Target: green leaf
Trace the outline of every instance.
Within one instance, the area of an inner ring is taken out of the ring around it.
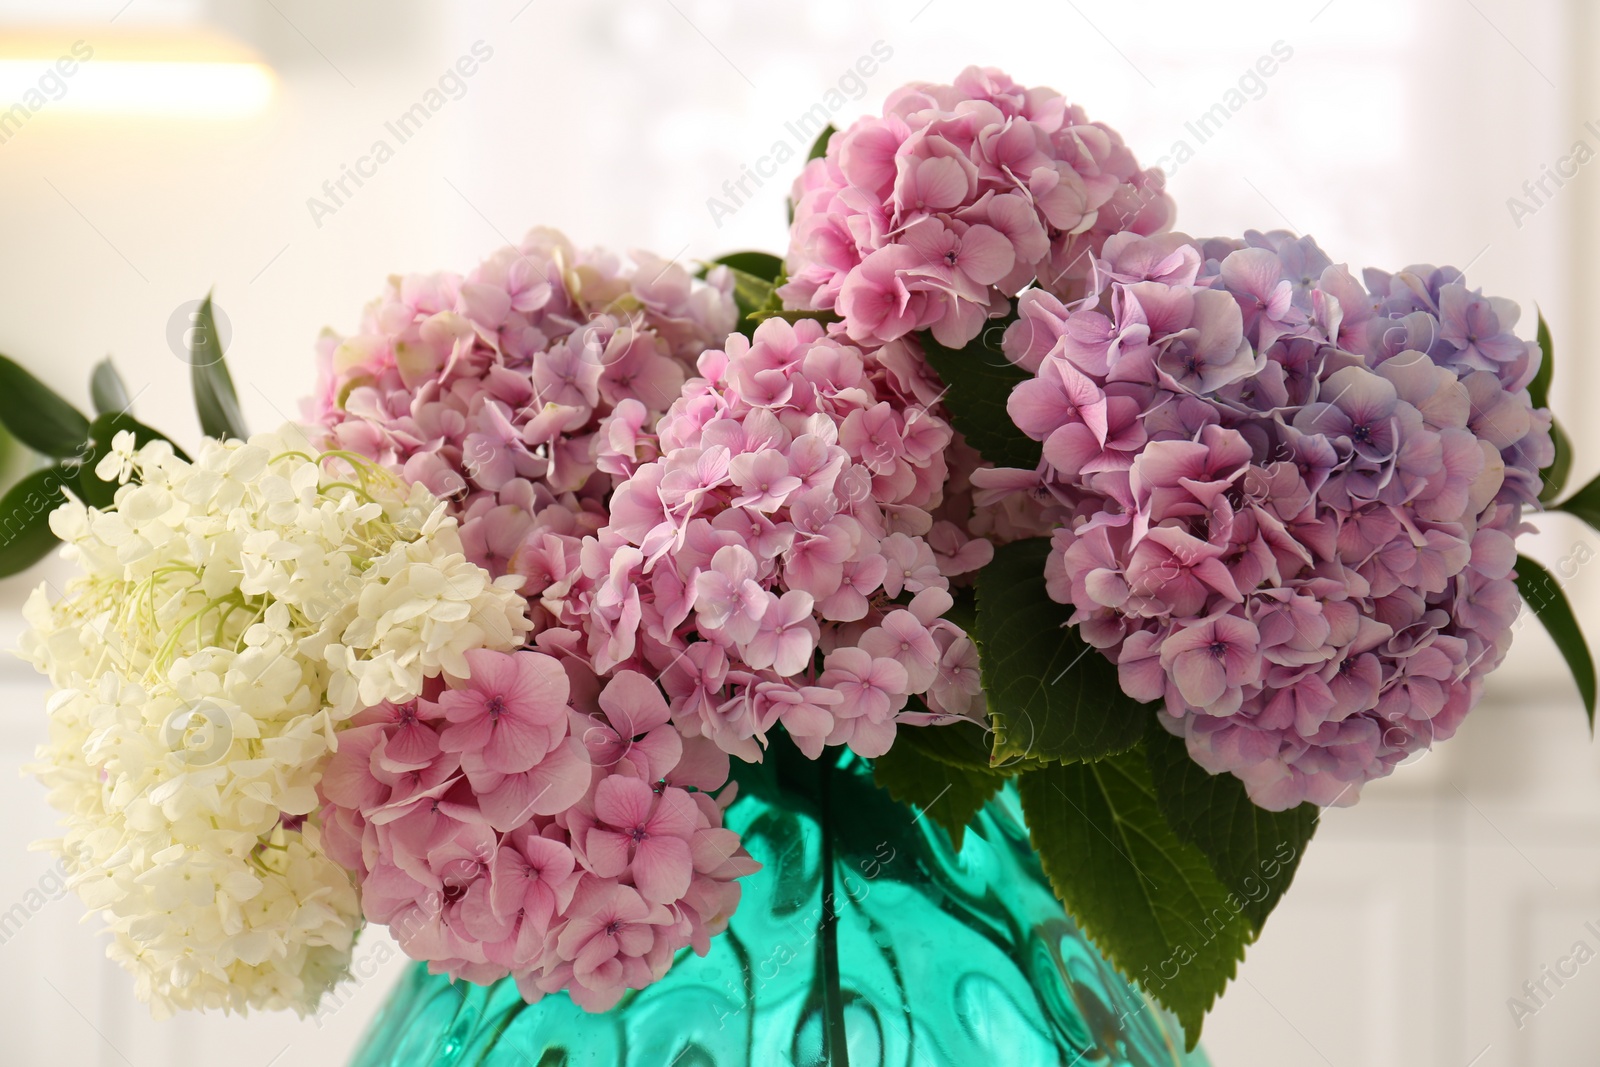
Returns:
[[[1551,636],[1567,663],[1581,696],[1593,733],[1596,707],[1596,675],[1592,657],[1567,598],[1555,578],[1541,566],[1527,557],[1519,555],[1516,566],[1518,589],[1529,608],[1536,614]]]
[[[991,775],[1011,776],[1035,765],[1037,761],[1021,761],[996,765],[993,760],[993,731],[971,722],[958,722],[935,728],[905,729],[896,732],[895,748],[906,747],[915,750],[922,756],[953,768]]]
[[[974,636],[979,648],[982,680],[995,730],[995,759],[1092,760],[1129,749],[1140,741],[1153,711],[1122,693],[1116,667],[1066,624],[1072,610],[1054,602],[1046,594],[1044,568],[1050,549],[1049,539],[1035,538],[997,547],[993,561],[978,573],[976,581],[978,610]]]
[[[970,634],[976,625],[976,613],[977,609],[975,588],[968,587],[953,587],[949,590],[953,603],[942,617],[958,626],[965,632]]]
[[[86,459],[76,473],[76,490],[87,505],[104,509],[113,505],[119,482],[102,480],[94,470],[110,448],[116,433],[125,430],[134,433],[136,447],[140,447],[152,440],[165,440],[172,443],[166,436],[126,414],[114,412],[98,416],[90,426]],[[189,457],[173,443],[174,452],[186,461]]]
[[[0,498],[0,577],[13,575],[26,569],[49,553],[60,541],[49,528],[48,515],[67,499],[62,487],[71,480],[74,472],[59,464],[29,473]]]
[[[733,293],[738,313],[737,330],[750,339],[759,321],[768,316],[761,312],[781,310],[782,303],[775,295],[776,286],[782,284],[784,265],[780,258],[772,254],[758,251],[744,251],[725,255],[706,263],[699,276],[704,278],[715,265],[727,267],[734,282]]]
[[[1540,501],[1548,505],[1558,499],[1566,484],[1571,470],[1573,450],[1570,440],[1558,422],[1553,420],[1551,430],[1555,451],[1551,464],[1540,471],[1541,479]],[[1547,408],[1554,367],[1553,344],[1547,322],[1539,311],[1537,330],[1537,342],[1542,354],[1540,368],[1527,387],[1534,408]]]
[[[960,849],[966,826],[982,807],[997,793],[1006,778],[986,771],[954,766],[929,757],[917,746],[904,743],[907,735],[919,733],[939,733],[948,727],[929,727],[921,729],[909,728],[897,731],[896,742],[888,752],[872,761],[875,781],[897,800],[914,806],[947,831],[955,848]]]
[[[1550,332],[1541,310],[1537,315],[1537,342],[1542,354],[1541,365],[1533,380],[1527,385],[1534,408],[1548,407],[1548,395],[1553,376],[1553,347]]]
[[[91,376],[91,396],[96,413],[100,415],[111,413],[126,413],[131,407],[132,402],[122,378],[113,365],[109,357],[95,364]]]
[[[750,314],[747,318],[758,323],[770,318],[780,318],[792,324],[805,319],[812,319],[825,324],[841,321],[838,315],[829,311],[762,308]]]
[[[87,417],[16,362],[0,354],[0,420],[15,437],[34,451],[56,458],[72,457],[78,453],[87,435],[89,423]]]
[[[953,425],[987,462],[999,466],[1034,470],[1040,462],[1043,447],[1018,430],[1005,407],[1014,387],[1032,376],[1009,360],[999,348],[1005,327],[1016,318],[1014,314],[990,322],[979,336],[959,351],[939,344],[930,333],[917,334],[927,360],[939,376],[945,388],[942,398]]]
[[[770,302],[774,287],[771,283],[757,276],[733,267],[728,267],[734,283],[733,293],[738,313],[737,329],[748,338],[752,337],[758,322],[756,314]]]
[[[837,132],[833,124],[828,124],[819,134],[812,144],[807,156],[807,162],[824,156],[832,136]]]
[[[1540,471],[1541,485],[1539,496],[1541,503],[1549,504],[1556,500],[1564,489],[1570,475],[1573,457],[1573,448],[1570,440],[1559,422],[1552,419],[1551,431],[1555,452],[1551,464]]]
[[[199,309],[192,334],[190,353],[192,387],[202,432],[211,437],[244,439],[248,436],[213,315],[211,297],[209,293]]]
[[[1198,1042],[1204,1016],[1233,975],[1253,934],[1237,900],[1228,893],[1198,849],[1179,840],[1160,810],[1144,753],[1136,750],[1090,763],[1048,766],[1030,771],[1018,779],[1021,798],[1034,847],[1057,894],[1085,932],[1113,964],[1179,1017],[1191,1051]]]
[[[1178,839],[1199,849],[1222,884],[1235,895],[1256,935],[1291,883],[1306,846],[1318,824],[1320,808],[1308,802],[1283,812],[1268,811],[1251,802],[1242,783],[1233,774],[1210,774],[1190,757],[1184,740],[1171,735],[1152,717],[1145,741],[1145,754],[1160,809]]]
[[[720,256],[710,262],[715,265],[723,265],[752,276],[775,286],[782,273],[784,265],[781,258],[773,254],[759,251],[743,251]]]
[[[1600,477],[1597,477],[1557,505],[1554,509],[1564,511],[1580,519],[1595,529],[1600,530]]]

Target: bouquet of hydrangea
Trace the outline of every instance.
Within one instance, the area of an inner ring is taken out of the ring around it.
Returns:
[[[95,369],[92,421],[8,361],[0,421],[51,461],[0,501],[26,525],[0,552],[7,574],[62,544],[83,575],[30,601],[23,653],[51,679],[50,736],[35,768],[65,820],[57,848],[153,1007],[311,1008],[346,971],[362,923],[381,924],[432,970],[481,984],[511,976],[528,1001],[561,991],[592,1012],[661,978],[685,949],[705,954],[756,867],[723,817],[736,792],[729,761],[759,762],[781,736],[812,760],[844,745],[954,834],[1008,781],[1015,781],[1042,864],[1064,904],[1110,960],[1180,1017],[1190,1037],[1287,886],[1322,806],[1339,805],[1456,731],[1507,651],[1522,594],[1558,638],[1593,714],[1593,667],[1559,586],[1514,547],[1528,510],[1559,498],[1571,455],[1548,410],[1549,337],[1518,338],[1516,306],[1471,288],[1458,270],[1421,266],[1353,275],[1307,238],[1276,231],[1200,241],[1169,231],[1173,202],[1117,135],[1057,93],[972,67],[949,85],[909,85],[846,130],[826,133],[795,183],[788,256],[739,252],[690,271],[650,255],[584,252],[544,229],[466,273],[393,278],[351,336],[324,335],[304,425],[248,437],[204,305],[193,377],[206,439],[193,458],[130,415],[110,363]],[[1143,869],[1170,876],[1171,899],[1148,904]],[[1559,506],[1596,519],[1594,485]]]

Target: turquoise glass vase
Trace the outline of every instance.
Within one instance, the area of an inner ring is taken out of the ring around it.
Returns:
[[[529,1006],[508,979],[489,986],[455,983],[414,964],[373,1021],[354,1060],[356,1067],[922,1067],[1193,1067],[1207,1063],[1202,1053],[1184,1054],[1182,1031],[1166,1013],[1119,975],[1081,934],[1053,895],[1031,848],[1014,789],[1006,788],[972,821],[957,849],[945,831],[875,787],[869,766],[847,753],[832,763],[811,763],[785,742],[774,745],[761,767],[740,766],[740,794],[726,818],[763,869],[742,881],[744,895],[727,932],[714,938],[705,958],[685,950],[665,978],[602,1014],[589,1014],[558,994]]]

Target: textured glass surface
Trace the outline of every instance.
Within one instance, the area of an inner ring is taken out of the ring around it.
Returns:
[[[1006,789],[973,821],[958,852],[943,831],[873,787],[869,770],[847,754],[836,769],[810,764],[788,751],[740,774],[741,793],[727,817],[764,869],[743,881],[743,899],[729,927],[703,959],[685,951],[664,979],[603,1014],[587,1014],[561,995],[527,1006],[509,980],[487,987],[451,982],[415,964],[374,1021],[354,1062],[359,1067],[515,1065],[519,1067],[756,1067],[840,1065],[855,1067],[976,1067],[1204,1065],[1203,1054],[1184,1055],[1179,1027],[1098,955],[1056,902],[1029,845],[1014,790]]]

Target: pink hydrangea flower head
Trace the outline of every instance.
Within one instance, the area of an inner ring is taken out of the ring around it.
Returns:
[[[543,651],[467,652],[470,676],[431,679],[426,691],[434,698],[366,709],[347,728],[319,786],[328,849],[357,877],[367,919],[387,924],[404,951],[439,972],[483,984],[511,975],[531,1000],[563,988],[588,1010],[605,1010],[627,989],[659,980],[680,948],[705,952],[738,900],[738,879],[758,868],[722,821],[728,760],[701,737],[686,742],[671,724],[664,694],[647,677],[627,670],[601,682],[578,652],[575,632],[552,628],[539,636]]]
[[[607,498],[615,484],[652,455],[642,431],[675,401],[701,353],[720,343],[736,322],[730,275],[720,267],[699,282],[681,266],[635,251],[631,263],[601,251],[580,251],[554,230],[535,230],[517,246],[499,250],[466,276],[450,274],[396,278],[366,312],[354,336],[325,335],[319,346],[319,381],[305,413],[321,429],[327,446],[360,452],[451,501],[468,557],[495,575],[522,574],[537,628],[575,623],[552,612],[580,571],[578,545],[605,522]]]
[[[886,365],[877,357],[831,337],[812,319],[791,324],[776,317],[760,324],[752,341],[730,336],[726,351],[701,358],[702,378],[691,380],[655,428],[654,460],[638,465],[614,494],[611,524],[583,543],[584,580],[573,584],[558,614],[579,619],[594,668],[661,676],[672,720],[687,737],[708,739],[730,755],[757,761],[769,731],[779,724],[813,757],[829,744],[848,744],[863,754],[881,755],[900,724],[982,714],[981,692],[973,683],[965,634],[938,616],[949,607],[949,575],[980,565],[992,548],[946,518],[936,547],[928,541],[950,472],[946,461],[954,436],[943,416],[919,398],[919,372],[913,364]],[[910,608],[934,593],[946,599],[920,619]],[[913,696],[939,705],[932,715],[909,706]],[[964,498],[956,517],[971,517],[971,498]]]
[[[999,70],[970,67],[951,86],[914,83],[892,93],[879,117],[865,117],[831,137],[826,153],[809,164],[793,185],[795,212],[782,295],[789,307],[837,312],[851,341],[874,346],[929,329],[940,343],[959,348],[977,336],[987,318],[1005,313],[1018,290],[1032,282],[1074,300],[1089,279],[1095,256],[1113,234],[1155,234],[1169,224],[1173,208],[1158,170],[1141,170],[1119,136],[1050,89],[1020,87]],[[1220,344],[1227,338],[1208,334],[1207,343]]]

